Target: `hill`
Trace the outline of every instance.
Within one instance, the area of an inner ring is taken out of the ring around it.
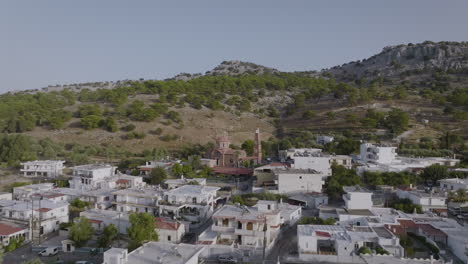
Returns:
[[[335,135],[338,143],[328,147],[329,151],[346,154],[355,151],[357,140],[395,141],[412,153],[432,153],[441,148],[452,154],[463,154],[468,133],[468,68],[467,61],[468,47],[466,43],[443,42],[439,43],[427,42],[385,48],[382,52],[367,59],[324,70],[318,73],[304,72],[289,73],[247,62],[226,61],[205,74],[180,74],[168,80],[140,80],[51,86],[45,91],[29,91],[0,95],[0,130],[6,134],[0,140],[7,142],[16,142],[11,137],[25,134],[38,142],[28,155],[18,154],[15,161],[33,157],[51,158],[63,157],[76,163],[84,162],[84,156],[99,159],[110,159],[146,155],[162,149],[176,151],[191,148],[190,152],[201,153],[216,136],[227,131],[237,146],[250,139],[257,126],[263,132],[265,154],[274,154],[277,148],[316,146],[314,136],[325,133]],[[0,162],[9,162],[10,148],[0,147]]]

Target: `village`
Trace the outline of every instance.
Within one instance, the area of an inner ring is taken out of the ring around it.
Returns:
[[[443,157],[419,158],[400,157],[394,146],[362,142],[358,155],[337,155],[322,152],[320,148],[308,149],[297,148],[280,150],[278,157],[262,157],[261,134],[258,128],[253,135],[254,147],[253,156],[247,156],[246,151],[233,149],[229,138],[226,134],[217,138],[215,148],[199,161],[215,173],[233,181],[215,181],[202,178],[172,177],[157,185],[147,184],[147,178],[153,169],[162,168],[170,173],[172,167],[184,162],[177,160],[155,160],[139,166],[140,176],[133,176],[120,171],[112,164],[90,164],[71,167],[67,188],[48,181],[13,188],[13,193],[0,193],[0,222],[1,242],[9,252],[5,253],[5,263],[17,263],[38,256],[45,263],[94,263],[117,264],[150,263],[417,263],[466,263],[468,259],[468,204],[462,199],[453,199],[453,193],[466,198],[468,180],[463,177],[440,179],[434,186],[398,186],[378,185],[373,189],[357,185],[341,186],[339,200],[328,196],[324,189],[324,185],[337,168],[353,171],[360,177],[367,172],[376,173],[406,172],[417,174],[432,166],[443,166],[461,175],[467,176],[468,170],[457,168],[460,160]],[[23,177],[53,180],[64,175],[64,160],[37,160],[22,163],[20,173]],[[407,202],[411,209],[388,206],[394,200]],[[335,140],[330,136],[317,136],[317,144],[325,144]],[[156,234],[156,238],[145,236],[145,232]],[[246,161],[254,166],[243,167]],[[92,230],[88,237],[82,235]]]

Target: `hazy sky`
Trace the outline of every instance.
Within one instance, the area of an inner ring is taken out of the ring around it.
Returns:
[[[233,1],[209,0],[166,1],[112,0],[0,0],[0,91],[40,88],[51,84],[143,78],[148,79],[160,79],[170,77],[181,72],[204,72],[211,69],[224,60],[245,60],[286,71],[303,70],[317,70],[370,56],[381,51],[384,46],[410,42],[414,43],[430,40],[466,41],[468,37],[468,1],[399,0],[385,1],[371,0],[315,1],[237,0]]]

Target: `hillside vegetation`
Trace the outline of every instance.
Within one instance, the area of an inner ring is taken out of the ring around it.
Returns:
[[[55,86],[47,91],[29,91],[0,95],[0,131],[4,133],[0,150],[0,162],[13,162],[40,157],[45,158],[64,158],[73,163],[85,162],[88,158],[109,160],[134,156],[147,156],[159,149],[178,151],[189,148],[198,155],[219,133],[228,132],[237,146],[253,137],[254,128],[260,127],[263,134],[265,155],[273,155],[278,148],[316,146],[314,138],[321,133],[336,135],[337,141],[323,148],[334,153],[347,154],[357,151],[358,140],[395,141],[407,155],[463,155],[468,131],[468,51],[467,44],[447,42],[439,43],[426,42],[421,44],[390,47],[370,58],[321,71],[288,73],[247,62],[227,61],[205,74],[181,74],[169,80],[142,80],[88,85]],[[25,136],[20,144],[32,146],[28,152],[10,157],[11,146],[19,135]]]

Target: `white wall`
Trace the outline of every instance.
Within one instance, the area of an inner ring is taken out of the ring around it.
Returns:
[[[360,192],[351,192],[343,195],[343,198],[345,202],[345,208],[348,209],[371,209],[373,205],[372,200],[372,193]]]
[[[312,169],[323,174],[327,176],[331,176],[331,172],[330,157],[318,157],[310,156],[308,157],[291,157],[294,161],[294,169]]]
[[[296,173],[278,172],[278,192],[281,193],[314,192],[321,192],[323,183],[322,174],[314,174],[306,173],[300,174]]]

